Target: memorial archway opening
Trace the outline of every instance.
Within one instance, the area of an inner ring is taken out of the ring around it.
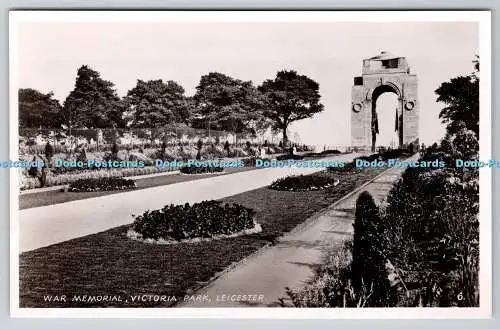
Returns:
[[[377,130],[372,132],[372,140],[375,139],[372,143],[377,151],[381,147],[394,149],[399,147],[402,135],[400,133],[399,126],[397,120],[397,111],[400,106],[399,101],[400,96],[395,88],[391,86],[384,85],[376,88],[374,91],[372,98],[372,121],[377,119]]]

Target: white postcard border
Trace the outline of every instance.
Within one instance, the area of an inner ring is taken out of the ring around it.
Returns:
[[[479,23],[479,49],[481,70],[480,89],[480,159],[491,159],[492,153],[491,138],[491,12],[487,11],[162,11],[11,11],[9,24],[10,30],[9,40],[10,112],[10,147],[9,156],[13,159],[18,159],[18,111],[17,92],[18,24],[25,22],[153,22],[334,22],[407,22],[413,21],[430,22],[439,22],[466,21]],[[480,308],[373,308],[353,309],[331,308],[327,309],[315,308],[122,308],[19,308],[19,237],[18,205],[19,184],[16,170],[10,170],[10,267],[11,317],[46,318],[118,318],[280,318],[341,319],[438,318],[455,319],[491,318],[492,296],[492,168],[481,168],[480,176]]]

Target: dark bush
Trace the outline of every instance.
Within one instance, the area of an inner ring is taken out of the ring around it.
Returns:
[[[197,144],[197,149],[200,150],[202,149],[203,145],[203,141],[200,139],[198,139]]]
[[[338,150],[334,149],[336,150],[326,150],[321,152],[321,154],[325,155],[330,154],[341,154],[342,152]]]
[[[256,224],[253,219],[255,212],[251,209],[242,206],[238,204],[224,204],[220,201],[213,201],[205,201],[191,205],[187,203],[184,205],[168,205],[159,210],[147,211],[141,215],[136,217],[132,226],[134,231],[139,234],[145,239],[158,239],[179,241],[187,239],[198,238],[209,238],[220,235],[228,235],[237,233],[245,230],[254,228]]]
[[[201,153],[203,146],[203,142],[200,138],[197,142],[197,152],[196,159],[199,160],[201,159]]]
[[[118,146],[116,142],[113,142],[111,149],[112,156],[113,154],[116,159],[117,157],[117,155],[119,151]]]
[[[270,188],[275,190],[288,191],[310,191],[321,190],[335,186],[339,183],[334,177],[328,175],[316,174],[310,175],[298,175],[288,176],[284,178],[281,178],[273,182],[269,187]]]
[[[49,161],[51,160],[54,154],[54,150],[52,146],[48,141],[45,146],[44,152],[46,157]]]
[[[82,148],[80,152],[79,154],[78,152],[77,159],[75,160],[83,162],[85,165],[87,161],[87,157],[86,152],[84,148]]]
[[[214,173],[218,173],[223,171],[223,167],[212,167],[206,166],[208,167],[199,166],[201,167],[193,166],[185,166],[180,168],[180,172],[184,174],[197,174]]]
[[[129,179],[125,179],[120,177],[108,177],[104,178],[92,178],[80,179],[70,184],[69,191],[74,192],[82,192],[105,191],[110,191],[119,190],[132,189],[136,187],[135,181]]]
[[[281,155],[276,158],[278,160],[303,160],[304,158],[303,156],[294,154],[283,154],[285,155]]]
[[[39,167],[37,167],[33,166],[28,169],[28,173],[30,177],[32,177],[36,178],[39,174],[40,170],[41,171]],[[32,161],[38,161],[37,156],[34,156]]]
[[[383,230],[378,208],[369,192],[363,191],[359,196],[356,202],[353,243],[352,277],[351,277],[354,290],[358,293],[366,289],[373,290],[370,306],[387,306],[387,296],[386,295],[389,291],[389,285],[385,269],[385,259],[379,247],[379,241],[383,239]]]

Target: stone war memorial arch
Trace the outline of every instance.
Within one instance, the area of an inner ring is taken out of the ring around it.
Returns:
[[[386,92],[395,93],[398,99],[393,122],[383,122],[384,125],[391,124],[397,133],[399,148],[418,147],[419,141],[419,105],[417,99],[417,78],[416,74],[411,74],[406,58],[393,55],[383,50],[380,55],[363,60],[362,76],[355,77],[352,92],[351,117],[351,146],[360,150],[376,150],[376,140],[379,125],[376,105],[378,97]]]

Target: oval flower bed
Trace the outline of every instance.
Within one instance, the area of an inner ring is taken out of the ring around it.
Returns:
[[[69,187],[69,191],[74,192],[84,192],[105,191],[109,191],[131,189],[135,188],[137,184],[133,180],[120,177],[106,177],[102,178],[94,178],[80,179],[76,181],[71,183]]]
[[[339,180],[334,177],[327,175],[322,175],[294,175],[279,179],[273,182],[269,187],[271,189],[285,191],[310,191],[321,190],[332,187],[338,185]]]
[[[355,163],[356,162],[347,162],[349,163],[345,163],[343,167],[337,166],[339,167],[334,167],[332,166],[327,168],[327,171],[331,173],[340,173],[338,174],[354,173],[354,172],[359,170],[359,168],[356,168]]]
[[[261,231],[261,226],[254,221],[255,211],[238,204],[224,204],[220,201],[210,201],[205,201],[191,205],[187,203],[183,205],[168,205],[163,208],[158,210],[146,211],[142,215],[136,216],[132,225],[127,234],[130,238],[150,243],[167,244],[171,244],[181,242],[197,242],[230,237],[234,237],[247,234],[257,233]]]
[[[212,167],[206,166],[208,167],[199,166],[201,167],[193,166],[185,166],[180,168],[180,172],[184,174],[202,174],[219,173],[223,171],[223,167]]]

